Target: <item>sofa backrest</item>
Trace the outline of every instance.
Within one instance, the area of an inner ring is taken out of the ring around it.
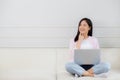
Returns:
[[[120,69],[120,61],[119,63],[120,59],[120,48],[102,48],[101,51],[102,55],[101,53],[101,58],[103,62],[109,62],[111,65],[111,69]]]

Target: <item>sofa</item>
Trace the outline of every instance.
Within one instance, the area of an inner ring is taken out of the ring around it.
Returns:
[[[65,65],[69,60],[68,48],[0,48],[0,80],[73,80],[75,77],[68,73],[65,69]],[[102,56],[101,55],[102,61],[110,62],[111,64],[111,69],[107,74],[107,78],[101,77],[81,77],[77,78],[76,79],[79,80],[120,80],[120,48],[101,48]]]

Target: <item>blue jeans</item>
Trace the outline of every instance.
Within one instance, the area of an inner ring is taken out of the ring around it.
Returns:
[[[73,62],[70,62],[65,65],[66,69],[69,73],[74,74],[82,75],[84,73],[85,69],[79,65]],[[108,72],[110,69],[110,64],[108,63],[100,63],[96,65],[95,65],[92,67],[94,74],[99,74]]]

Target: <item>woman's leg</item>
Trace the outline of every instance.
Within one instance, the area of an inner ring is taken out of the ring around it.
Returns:
[[[108,63],[101,63],[100,64],[93,66],[90,70],[89,68],[88,72],[94,74],[99,74],[108,72],[110,69],[110,64]]]
[[[93,77],[95,75],[88,73],[90,72],[84,71],[86,70],[82,68],[82,67],[75,63],[71,62],[72,63],[67,63],[66,65],[66,69],[69,73],[74,74],[78,74],[80,76],[92,76]]]
[[[77,74],[81,76],[84,72],[85,71],[82,67],[77,64],[73,62],[69,62],[71,63],[67,63],[65,66],[67,71],[72,74]]]

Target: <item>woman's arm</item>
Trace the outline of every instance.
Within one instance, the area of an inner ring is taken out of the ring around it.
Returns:
[[[94,39],[95,44],[95,48],[98,49],[100,48],[99,44],[98,39],[94,37],[95,41]]]
[[[71,39],[69,43],[69,59],[72,63],[73,62],[73,58],[74,54],[75,44],[74,39]]]
[[[81,34],[80,34],[77,42],[76,43],[76,48],[79,49],[80,49],[81,44],[84,38],[85,37]]]

